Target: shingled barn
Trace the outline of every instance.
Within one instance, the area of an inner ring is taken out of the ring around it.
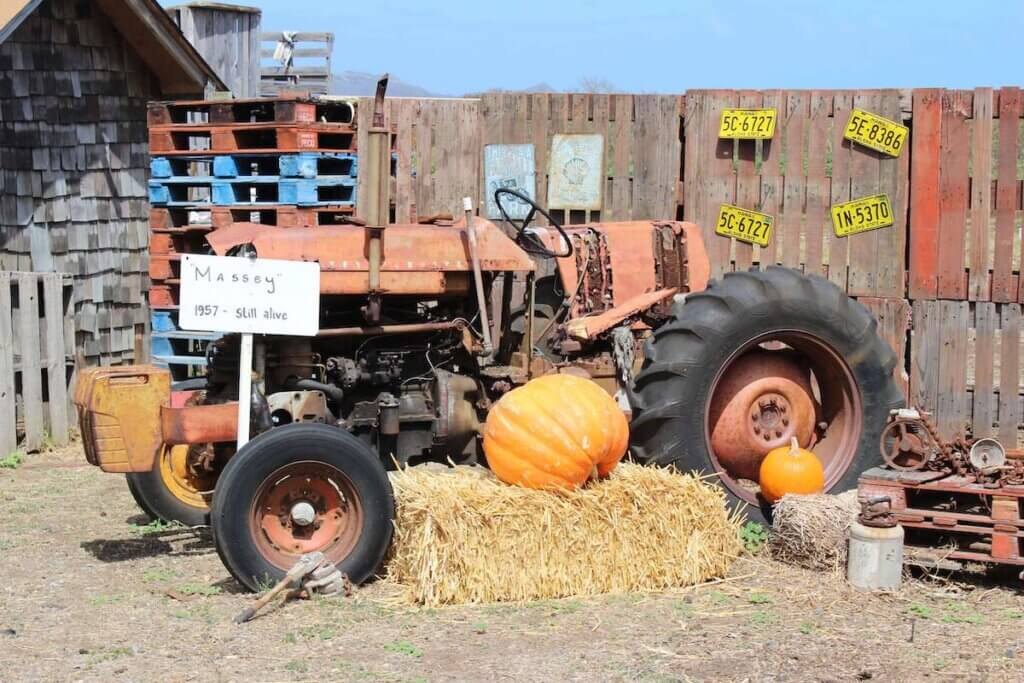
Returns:
[[[209,89],[224,90],[225,86],[155,0],[0,0],[0,270],[68,273],[74,277],[76,347],[80,364],[114,364],[133,361],[141,346],[148,313],[145,304],[148,281],[148,217],[147,184],[149,168],[146,101],[201,96]]]

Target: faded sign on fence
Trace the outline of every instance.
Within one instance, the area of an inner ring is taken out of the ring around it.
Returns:
[[[595,210],[601,209],[602,203],[603,136],[599,134],[557,134],[553,136],[549,170],[548,207],[554,209],[572,209]]]
[[[484,171],[485,175],[487,216],[490,220],[502,217],[494,198],[495,191],[502,188],[517,191],[535,200],[536,196],[535,154],[533,144],[493,144],[484,146]],[[507,194],[502,197],[502,204],[511,219],[525,219],[529,209],[529,205]]]

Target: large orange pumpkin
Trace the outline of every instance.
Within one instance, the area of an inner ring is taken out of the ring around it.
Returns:
[[[497,477],[504,482],[532,488],[573,490],[584,484],[593,473],[603,477],[612,471],[626,452],[628,444],[628,425],[625,417],[613,398],[594,382],[577,376],[555,373],[535,379],[503,396],[491,409],[485,424],[483,446],[488,464]]]
[[[796,438],[792,438],[790,445],[777,448],[769,452],[760,465],[759,480],[762,496],[769,502],[774,503],[786,494],[809,494],[822,493],[824,486],[824,472],[822,464],[816,455],[810,451],[799,447]]]

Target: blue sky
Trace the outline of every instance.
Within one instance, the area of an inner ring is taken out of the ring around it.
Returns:
[[[582,78],[605,79],[624,92],[677,92],[692,88],[813,88],[1020,85],[1024,71],[1024,0],[851,0],[839,1],[779,0],[767,1],[519,0],[515,2],[452,0],[442,2],[330,0],[241,0],[263,10],[263,30],[333,31],[336,35],[334,70],[388,71],[403,80],[441,94],[457,95],[491,88],[517,89],[544,82],[559,90],[578,89]]]

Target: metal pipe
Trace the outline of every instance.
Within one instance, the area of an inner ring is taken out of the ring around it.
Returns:
[[[365,218],[367,243],[369,301],[365,311],[368,321],[376,322],[380,319],[381,299],[380,273],[383,256],[382,246],[383,234],[389,220],[390,206],[390,132],[385,124],[384,101],[389,77],[386,73],[377,83],[372,120],[368,133],[367,148],[360,163],[365,164],[366,186],[367,197]]]
[[[492,343],[491,332],[480,263],[478,253],[477,237],[472,214],[472,198],[464,197],[463,202],[465,214],[469,249],[475,284],[476,293],[481,320],[483,340],[483,348],[480,355],[484,358],[490,358],[494,352]]]
[[[372,336],[384,335],[439,331],[464,328],[467,324],[465,320],[460,319],[452,321],[444,322],[399,324],[379,326],[357,326],[321,329],[317,334],[318,337]]]
[[[527,346],[526,354],[527,364],[527,375],[528,379],[532,379],[532,363],[534,347],[534,316],[536,296],[536,280],[534,271],[527,274],[527,287],[528,291],[526,332]]]

